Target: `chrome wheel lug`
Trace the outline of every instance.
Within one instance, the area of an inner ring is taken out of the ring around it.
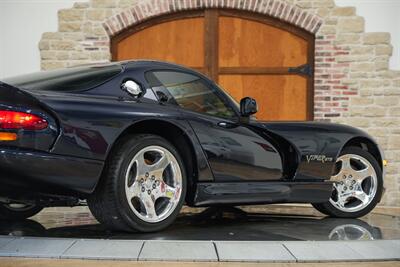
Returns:
[[[160,181],[158,179],[156,182],[157,186],[161,185],[160,184]]]
[[[355,180],[352,180],[352,181],[353,186],[356,182]]]
[[[345,187],[342,189],[347,190],[347,186],[343,186]]]
[[[145,174],[146,179],[148,176],[149,178],[149,173],[147,171]]]
[[[146,192],[150,195],[151,194],[151,190],[149,190]]]
[[[353,190],[353,187],[351,186],[348,188],[351,190]]]
[[[154,182],[155,179],[155,176],[153,175],[152,174],[151,178]]]
[[[156,188],[156,184],[153,184],[152,187],[154,190]]]
[[[141,189],[142,192],[145,192],[145,188],[143,186]]]
[[[343,178],[346,179],[346,175],[343,175]]]
[[[349,175],[348,178],[352,178],[352,175]]]
[[[142,177],[140,180],[140,183],[144,183],[144,179]]]

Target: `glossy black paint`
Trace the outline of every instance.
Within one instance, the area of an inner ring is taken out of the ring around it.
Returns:
[[[280,180],[283,176],[281,157],[277,149],[273,144],[274,140],[268,136],[252,130],[245,125],[225,119],[207,116],[187,111],[182,112],[184,119],[188,120],[194,131],[197,135],[199,142],[207,157],[216,182],[234,182],[253,181]]]
[[[370,142],[377,147],[376,141],[366,133],[356,128],[344,125],[330,123],[312,122],[293,122],[289,123],[281,122],[253,122],[252,125],[264,129],[269,132],[276,134],[286,139],[295,149],[298,159],[297,171],[292,180],[308,180],[321,179],[326,180],[330,179],[336,160],[343,147],[355,137],[362,138]],[[309,161],[306,157],[312,155],[323,155],[333,160],[323,162],[317,161]],[[381,164],[381,159],[377,161]]]
[[[292,202],[293,203],[318,203],[325,202],[332,195],[332,183],[328,182],[277,182],[271,181],[269,182],[258,182],[226,183],[199,183],[197,189],[195,200],[196,206],[225,205],[230,205],[234,204],[239,205],[257,204],[278,203]]]
[[[2,132],[16,132],[18,135],[18,140],[11,142],[3,144],[12,147],[21,147],[25,148],[45,151],[51,148],[59,134],[59,127],[51,111],[42,103],[30,95],[16,88],[0,82],[0,110],[11,110],[24,112],[28,111],[31,113],[46,119],[49,124],[48,128],[40,131],[14,130],[2,130]],[[0,149],[3,145],[0,142]]]
[[[241,99],[240,104],[240,112],[241,116],[245,117],[249,117],[249,116],[254,114],[257,113],[258,109],[257,103],[255,99],[248,97],[244,97],[246,98]]]
[[[33,191],[41,194],[54,192],[53,188],[57,188],[57,194],[84,197],[94,191],[101,176],[101,171],[113,146],[120,137],[128,133],[142,131],[162,134],[169,131],[178,130],[180,134],[173,139],[186,139],[183,145],[189,147],[191,159],[187,159],[191,164],[187,202],[191,205],[209,205],[223,203],[263,203],[297,201],[306,202],[328,200],[331,184],[323,181],[329,179],[335,161],[342,148],[352,140],[364,140],[378,149],[375,141],[364,132],[348,126],[310,122],[261,122],[240,116],[239,106],[213,82],[192,70],[172,64],[151,61],[120,62],[123,71],[97,87],[86,90],[55,92],[17,88],[0,83],[0,108],[34,112],[46,117],[50,123],[49,129],[39,132],[20,131],[17,142],[0,143],[0,150],[5,151],[0,168],[0,184],[9,179],[18,180],[20,184],[30,184],[32,180],[38,185]],[[152,93],[145,76],[150,70],[172,70],[200,76],[208,85],[216,88],[220,96],[236,113],[236,118],[222,118],[194,112],[180,108],[173,103],[145,97],[136,99],[120,89],[121,83],[127,79],[132,79],[141,85],[147,92]],[[308,159],[312,155],[322,155],[332,160],[324,162]],[[21,165],[32,166],[35,171],[30,173],[25,169],[21,169]],[[233,192],[231,186],[241,188],[235,193],[226,195],[225,191]],[[305,184],[311,186],[303,190]],[[253,191],[258,185],[260,190]],[[22,157],[17,159],[18,152]],[[376,156],[382,158],[381,153]]]
[[[65,194],[67,191],[70,195],[77,191],[86,193],[90,193],[94,188],[103,169],[104,162],[98,160],[82,159],[74,157],[62,156],[50,153],[11,148],[0,148],[0,156],[1,182],[0,192],[8,197],[13,197],[18,199],[21,195],[33,197],[38,193]]]

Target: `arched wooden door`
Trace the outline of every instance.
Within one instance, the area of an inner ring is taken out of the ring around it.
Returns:
[[[127,30],[112,39],[112,52],[113,60],[141,59],[153,59],[173,62],[197,69],[216,81],[238,101],[245,96],[250,96],[256,99],[259,105],[258,119],[271,121],[286,120],[313,120],[313,74],[314,36],[306,31],[269,17],[241,11],[211,9],[207,10],[179,13],[150,20]]]

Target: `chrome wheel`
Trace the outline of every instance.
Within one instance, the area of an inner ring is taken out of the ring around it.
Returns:
[[[182,174],[179,163],[173,154],[165,148],[160,146],[148,146],[138,152],[134,157],[130,163],[127,170],[125,180],[125,192],[131,210],[142,220],[149,223],[157,223],[162,221],[167,218],[174,211],[178,204],[182,193]]]
[[[336,227],[330,232],[329,237],[328,235],[329,240],[373,240],[375,239],[372,234],[372,233],[367,230],[367,229],[361,226],[353,224],[344,224],[346,225],[341,225]]]
[[[338,157],[336,164],[335,172],[331,179],[334,183],[334,190],[330,202],[333,205],[338,209],[345,212],[356,212],[361,210],[368,206],[374,198],[377,192],[378,184],[376,171],[370,162],[362,156],[354,154],[346,154]]]

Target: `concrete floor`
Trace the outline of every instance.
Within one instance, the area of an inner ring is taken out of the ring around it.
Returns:
[[[276,241],[314,240],[318,241],[335,240],[367,240],[390,239],[400,239],[400,214],[382,214],[375,212],[360,219],[340,219],[323,217],[313,209],[305,206],[268,205],[270,206],[254,206],[248,207],[219,209],[215,208],[201,209],[193,209],[185,207],[175,223],[162,232],[146,234],[135,233],[113,232],[107,230],[94,219],[86,207],[64,208],[58,208],[46,209],[32,219],[18,222],[0,221],[0,235],[70,238],[96,238],[142,240],[207,240]]]
[[[112,261],[80,260],[57,260],[35,259],[25,259],[5,258],[5,259],[0,260],[1,267],[73,267],[77,266],[82,267],[106,267],[110,266],[115,267],[159,267],[161,262],[141,262],[119,261]],[[389,261],[387,262],[364,262],[356,263],[358,262],[346,263],[341,262],[329,263],[230,263],[232,262],[226,263],[221,262],[215,263],[171,262],[163,262],[161,266],[166,267],[243,267],[259,267],[263,266],[276,267],[346,267],[350,265],[353,267],[400,267],[400,261],[395,262]]]
[[[128,264],[118,260],[130,260],[129,266],[142,266],[146,260],[146,266],[155,266],[152,260],[169,261],[167,265],[180,266],[251,266],[245,263],[238,264],[233,262],[268,262],[274,266],[291,266],[295,263],[301,266],[321,266],[316,262],[325,262],[324,266],[343,266],[342,261],[374,261],[374,266],[398,266],[398,262],[380,262],[400,259],[400,212],[396,209],[379,208],[369,215],[359,219],[340,219],[324,217],[318,212],[306,205],[293,206],[287,205],[270,205],[233,208],[191,208],[185,207],[173,225],[161,232],[145,234],[108,231],[94,219],[86,207],[64,208],[55,208],[47,209],[29,220],[19,221],[0,221],[0,266],[111,266],[124,266]],[[10,257],[56,258],[59,260],[5,258]],[[352,264],[358,266],[373,266],[368,263]],[[181,263],[181,262],[204,261],[209,263]],[[86,261],[72,260],[68,259],[91,259]],[[330,265],[331,260],[337,263]],[[104,260],[97,263],[98,258]]]

